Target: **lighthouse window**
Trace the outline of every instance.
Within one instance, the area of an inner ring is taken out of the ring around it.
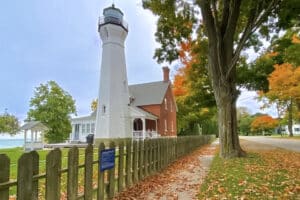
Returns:
[[[104,104],[102,107],[102,114],[105,114],[106,112],[106,106]]]

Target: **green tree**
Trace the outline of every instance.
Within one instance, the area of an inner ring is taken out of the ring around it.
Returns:
[[[238,74],[238,83],[248,89],[253,90],[259,91],[268,92],[269,88],[269,83],[268,78],[271,73],[275,70],[274,65],[278,64],[289,63],[295,66],[300,66],[300,41],[299,39],[300,29],[294,27],[287,30],[283,36],[279,37],[276,35],[273,37],[270,45],[265,52],[264,52],[255,60],[249,64],[245,64],[241,65],[237,68]]]
[[[275,30],[289,27],[299,21],[293,20],[298,18],[299,8],[298,0],[251,0],[247,1],[237,0],[198,0],[194,1],[182,0],[144,0],[143,3],[144,8],[149,9],[158,17],[156,37],[161,46],[154,54],[159,63],[165,61],[171,62],[177,59],[179,54],[179,44],[196,34],[198,38],[207,38],[208,42],[207,57],[208,55],[208,63],[207,67],[216,102],[218,109],[218,123],[220,138],[220,156],[226,158],[236,157],[245,155],[245,152],[240,147],[237,130],[236,103],[239,93],[236,88],[237,84],[237,66],[240,61],[240,55],[242,51],[250,47],[254,47],[257,49],[261,46],[260,37],[264,37],[269,38],[269,33]],[[203,44],[195,42],[195,46],[200,46]],[[201,17],[198,11],[201,10]]]
[[[11,135],[15,135],[19,129],[19,123],[18,119],[14,115],[10,114],[5,111],[5,113],[0,115],[0,133],[9,133]]]
[[[40,121],[46,125],[50,130],[44,135],[49,143],[53,143],[62,142],[66,140],[71,132],[72,128],[70,122],[70,116],[72,113],[76,113],[75,102],[69,93],[63,90],[55,81],[50,81],[45,84],[40,84],[40,87],[35,88],[34,97],[30,101],[30,109],[27,115],[28,115],[27,120],[30,121],[35,120]]]
[[[237,108],[237,112],[238,128],[239,134],[244,135],[248,135],[251,131],[251,124],[253,120],[253,118],[246,107],[239,107]]]

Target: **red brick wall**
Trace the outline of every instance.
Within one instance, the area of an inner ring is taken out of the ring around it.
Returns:
[[[169,88],[168,88],[162,104],[158,105],[151,105],[141,106],[141,108],[155,115],[159,118],[158,121],[158,133],[162,136],[176,136],[177,134],[176,113],[176,104],[174,101],[173,95],[170,85]],[[167,107],[166,105],[165,103],[167,103]]]

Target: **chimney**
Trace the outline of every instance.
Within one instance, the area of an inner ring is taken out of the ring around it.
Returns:
[[[170,71],[169,67],[165,66],[163,68],[162,66],[163,74],[163,81],[165,82],[169,82],[170,81],[169,77],[169,73]]]

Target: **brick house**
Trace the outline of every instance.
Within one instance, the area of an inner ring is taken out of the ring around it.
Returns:
[[[156,122],[155,120],[145,119],[145,130],[155,130],[161,136],[177,136],[176,121],[176,114],[177,108],[174,96],[172,91],[172,87],[171,83],[169,79],[169,67],[163,67],[163,81],[146,83],[142,84],[132,85],[129,86],[129,91],[131,96],[133,100],[131,105],[139,108],[145,111],[150,113],[156,117]],[[136,119],[134,122],[133,131],[141,128],[142,120]]]

